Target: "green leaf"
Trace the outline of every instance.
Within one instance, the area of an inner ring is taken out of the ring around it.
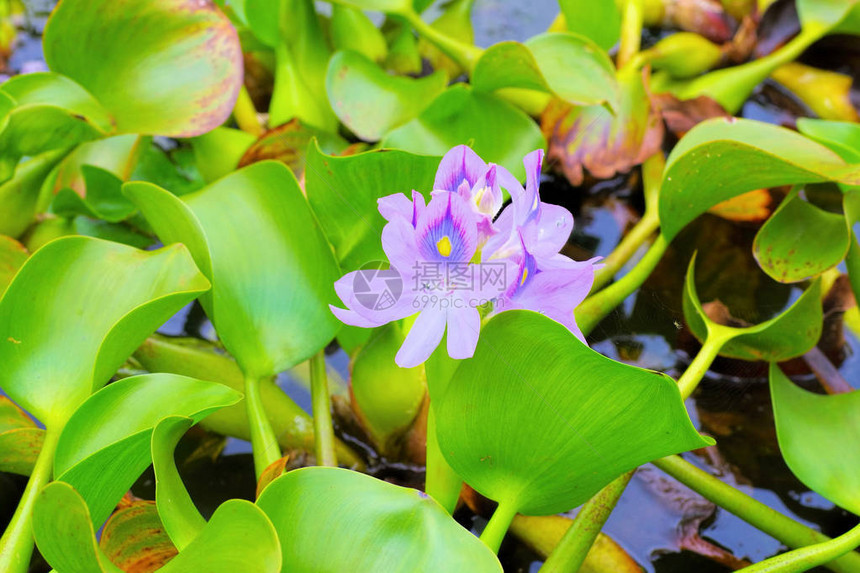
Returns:
[[[816,279],[806,291],[787,309],[774,318],[760,324],[741,328],[722,325],[715,322],[707,316],[698,297],[695,285],[695,257],[693,257],[687,271],[683,302],[684,317],[693,334],[701,341],[715,334],[720,335],[727,340],[720,351],[720,355],[750,361],[764,360],[778,362],[802,355],[815,346],[821,335],[823,317],[821,303],[821,281]]]
[[[486,50],[478,61],[472,75],[472,85],[476,91],[491,91],[509,87],[532,89],[554,94],[566,101],[582,105],[594,105],[615,101],[617,89],[614,66],[606,54],[587,38],[568,33],[545,33],[530,39],[524,44],[513,42],[504,42],[496,44]]]
[[[766,221],[757,234],[753,246],[753,253],[761,268],[772,278],[780,282],[791,283],[810,279],[839,264],[846,256],[851,239],[850,232],[843,215],[828,212],[799,196],[795,190],[782,203],[775,213]]]
[[[378,198],[401,192],[410,198],[413,188],[428,198],[441,157],[416,155],[397,150],[373,151],[351,156],[337,157],[324,154],[316,143],[308,147],[305,171],[305,184],[308,200],[327,237],[344,272],[357,270],[366,263],[386,260],[380,239],[385,222],[377,208]]]
[[[797,8],[799,20],[804,31],[826,31],[830,30],[842,21],[857,5],[857,0],[797,0]]]
[[[174,451],[179,441],[195,421],[189,417],[170,416],[161,420],[153,430],[151,440],[152,461],[156,483],[156,502],[165,530],[177,548],[181,551],[191,543],[206,526],[206,522],[195,506],[182,481],[175,464]]]
[[[602,50],[609,50],[619,41],[621,30],[621,14],[616,2],[612,1],[572,0],[560,0],[559,4],[566,21],[567,29],[573,32],[591,38]]]
[[[515,310],[498,314],[483,327],[474,358],[463,360],[441,396],[430,380],[430,393],[436,412],[437,435],[442,453],[456,473],[480,493],[527,515],[547,515],[566,511],[582,503],[617,476],[648,461],[674,453],[711,445],[713,441],[698,434],[689,420],[676,383],[666,375],[615,362],[590,349],[562,325],[534,312]]]
[[[0,213],[0,234],[7,235],[17,239],[30,225],[33,221],[40,198],[40,191],[51,170],[67,155],[69,149],[50,151],[21,163],[16,170],[14,176],[0,185],[0,204],[4,205]]]
[[[418,79],[390,75],[361,53],[350,51],[340,51],[333,55],[328,66],[326,88],[329,100],[338,118],[361,139],[375,142],[395,128],[418,116],[445,88],[448,80],[442,71]]]
[[[380,63],[384,61],[388,54],[388,47],[382,33],[365,13],[356,9],[333,3],[329,30],[333,46],[337,50],[350,50],[360,53],[370,60]]]
[[[829,181],[860,185],[860,168],[847,168],[839,156],[828,149],[790,130],[757,121],[733,118],[708,120],[697,125],[677,144],[667,160],[660,197],[659,210],[662,232],[668,241],[690,222],[716,204],[751,190],[776,186]]]
[[[323,236],[294,176],[283,164],[265,160],[239,170],[196,192],[179,198],[153,184],[134,182],[124,185],[124,191],[141,210],[164,243],[182,242],[187,245],[199,267],[212,283],[212,290],[201,297],[201,301],[225,346],[236,359],[245,374],[258,379],[287,369],[308,358],[333,339],[340,325],[327,306],[336,301],[333,285],[340,273],[330,247]]]
[[[808,487],[834,503],[856,514],[860,514],[860,455],[855,446],[860,437],[860,393],[854,392],[825,396],[811,393],[796,386],[782,373],[777,364],[771,363],[770,368],[770,387],[773,404],[775,421],[780,450],[791,471]]]
[[[219,506],[205,529],[193,543],[158,571],[165,573],[183,573],[189,571],[205,571],[209,573],[234,573],[238,571],[253,571],[257,573],[278,573],[282,564],[276,532],[262,511],[249,501],[232,499]],[[122,573],[96,545],[95,534],[86,504],[71,485],[61,482],[54,482],[45,487],[37,498],[33,514],[33,531],[39,550],[51,566],[59,573]]]
[[[395,148],[414,153],[441,156],[457,144],[471,144],[475,152],[486,161],[502,165],[521,181],[526,176],[521,158],[537,148],[545,148],[546,143],[538,127],[532,119],[519,109],[489,94],[478,93],[464,84],[457,84],[449,88],[415,119],[389,133],[382,141],[382,147]]]
[[[28,256],[27,250],[21,243],[9,237],[0,234],[0,298],[2,298],[3,294],[16,273],[26,260]]]
[[[191,136],[207,132],[224,122],[230,114],[242,82],[242,55],[237,34],[226,16],[211,2],[190,3],[185,0],[130,0],[120,3],[110,0],[64,0],[52,13],[44,32],[45,59],[51,69],[71,78],[89,91],[115,118],[117,130],[122,133],[156,134],[170,136]]]
[[[95,525],[101,525],[124,494],[151,463],[150,437],[158,422],[168,416],[186,416],[198,421],[217,409],[234,404],[240,399],[241,394],[223,385],[172,374],[148,374],[124,379],[114,383],[94,394],[72,415],[60,436],[54,461],[54,473],[57,479],[70,483],[88,503]]]
[[[860,124],[849,122],[833,121],[805,118],[798,118],[797,127],[800,132],[834,151],[848,163],[860,163]]]
[[[273,522],[279,535],[285,571],[300,573],[332,573],[344,571],[429,572],[442,571],[501,572],[502,568],[494,554],[475,537],[456,522],[431,498],[419,491],[390,484],[363,474],[337,468],[311,467],[291,471],[273,481],[262,492],[257,503]],[[314,531],[326,531],[324,536],[306,535]]]
[[[44,440],[44,430],[38,428],[33,420],[20,408],[4,396],[0,396],[0,471],[15,473],[22,475],[30,475]]]
[[[412,0],[338,0],[338,3],[346,6],[350,6],[362,10],[382,12],[389,14],[402,14],[412,10]]]
[[[111,172],[95,166],[85,165],[80,168],[83,175],[86,195],[83,197],[70,188],[63,188],[55,196],[51,207],[51,211],[63,217],[71,217],[82,215],[109,222],[118,222],[129,218],[136,210],[135,206],[123,195],[121,190],[123,181]]]
[[[147,148],[151,143],[150,138],[140,136],[136,134],[125,134],[84,143],[75,148],[61,163],[52,175],[52,188],[54,194],[67,187],[82,196],[86,195],[86,186],[82,169],[87,165],[104,169],[123,181],[130,179],[143,149]]]
[[[164,530],[154,502],[141,500],[116,511],[105,525],[99,540],[99,547],[113,564],[125,571],[136,571],[136,568],[162,567],[176,555],[177,551]]]
[[[95,390],[103,386],[145,337],[183,306],[208,289],[208,281],[199,273],[186,249],[180,245],[150,252],[86,237],[67,237],[51,242],[32,255],[24,264],[0,301],[0,361],[4,366],[0,373],[0,385],[11,398],[47,425],[63,421]]]
[[[240,130],[223,127],[219,127],[211,131],[192,139],[191,144],[195,160],[195,164],[206,182],[210,183],[228,174],[236,169],[243,154],[258,140],[255,136]]]
[[[2,85],[2,91],[13,99],[17,105],[8,113],[6,126],[0,134],[0,182],[9,178],[12,174],[15,164],[23,156],[30,156],[102,137],[113,129],[111,118],[98,102],[83,88],[70,79],[55,73],[35,73],[15,76]]]

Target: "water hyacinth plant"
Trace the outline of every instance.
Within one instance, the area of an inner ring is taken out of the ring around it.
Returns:
[[[338,0],[330,8],[308,0],[61,0],[45,4],[0,0],[0,520],[0,573],[504,571],[615,573],[665,571],[860,572],[857,367],[860,283],[860,133],[854,48],[860,29],[858,0],[565,0],[496,22],[515,3],[500,2],[495,16],[472,0]]]

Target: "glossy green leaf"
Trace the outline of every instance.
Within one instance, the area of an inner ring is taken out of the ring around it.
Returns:
[[[82,215],[110,222],[118,222],[129,218],[136,210],[135,206],[123,195],[121,190],[123,181],[111,172],[95,166],[85,165],[80,168],[84,179],[85,191],[85,197],[81,197],[77,192],[69,188],[63,188],[57,193],[51,206],[51,211],[63,217],[71,217]]]
[[[2,298],[3,294],[16,273],[26,260],[28,256],[27,250],[22,244],[8,236],[0,235],[0,298]]]
[[[148,0],[64,0],[52,13],[44,32],[45,59],[51,69],[71,78],[85,88],[112,114],[119,132],[183,136],[204,133],[223,123],[230,114],[242,82],[242,55],[237,34],[227,18],[213,3],[182,0],[164,0],[154,3]]]
[[[851,237],[843,215],[828,212],[801,197],[795,192],[786,198],[777,210],[765,223],[756,235],[753,247],[753,253],[761,268],[772,278],[780,282],[789,283],[802,281],[816,276],[840,263],[847,253]]]
[[[371,60],[378,63],[384,62],[388,53],[388,48],[384,37],[382,33],[364,12],[353,8],[333,3],[329,32],[335,50],[351,50],[359,53]]]
[[[228,174],[236,169],[242,156],[258,139],[253,135],[240,130],[223,127],[219,127],[191,140],[196,165],[206,183],[210,183]]]
[[[291,471],[273,481],[264,489],[257,502],[274,524],[280,539],[285,571],[298,573],[373,572],[378,571],[411,573],[444,571],[501,572],[501,566],[492,552],[475,537],[456,522],[432,498],[414,489],[399,487],[363,474],[336,468],[312,467]],[[324,536],[307,535],[314,531],[326,531]]]
[[[206,521],[198,511],[184,485],[175,464],[174,451],[180,439],[193,424],[194,420],[186,417],[170,416],[161,420],[152,432],[151,441],[152,462],[156,481],[156,502],[164,528],[175,545],[180,551],[189,545],[206,526]]]
[[[354,358],[351,368],[351,382],[352,398],[363,423],[380,446],[384,449],[390,439],[409,426],[416,417],[425,399],[426,389],[424,369],[420,367],[406,369],[398,367],[393,360],[405,337],[400,324],[392,323],[375,331]]]
[[[406,77],[390,75],[365,56],[353,51],[336,52],[329,62],[326,85],[329,100],[338,118],[361,139],[368,141],[376,141],[395,128],[418,116],[445,88],[448,79],[442,71],[417,79]]]
[[[325,234],[332,246],[343,271],[355,271],[366,263],[386,260],[381,246],[380,237],[385,221],[378,212],[377,199],[395,193],[402,193],[411,198],[412,189],[422,193],[428,198],[433,184],[440,157],[416,155],[400,151],[372,151],[352,156],[340,157],[326,155],[313,143],[308,149],[306,161],[305,184],[308,200],[316,215]]]
[[[60,437],[54,461],[54,473],[56,478],[72,484],[86,501],[96,525],[101,524],[124,494],[151,462],[150,439],[154,428],[162,418],[169,416],[186,416],[198,421],[217,409],[236,403],[242,397],[239,393],[223,385],[172,374],[148,374],[124,379],[114,383],[94,394],[71,416]]]
[[[147,571],[162,567],[177,554],[177,550],[165,532],[154,501],[137,501],[130,506],[120,509],[114,513],[105,525],[99,540],[99,547],[112,563],[124,571]]]
[[[786,360],[804,354],[818,343],[821,334],[823,317],[821,302],[821,282],[817,280],[787,309],[774,318],[756,325],[745,327],[732,327],[716,323],[707,316],[698,297],[695,285],[695,256],[688,267],[684,292],[683,307],[685,319],[693,334],[701,341],[715,334],[722,336],[727,340],[720,351],[720,355],[751,361],[763,360],[776,362]]]
[[[18,160],[23,156],[30,156],[102,137],[113,129],[112,120],[98,102],[83,88],[70,79],[58,74],[46,72],[15,76],[2,85],[2,92],[10,96],[16,105],[8,114],[5,128],[0,133],[0,181],[4,181],[10,177]]]
[[[545,33],[530,39],[524,44],[513,42],[501,42],[487,49],[478,61],[472,74],[472,85],[476,91],[491,91],[510,87],[537,90],[555,94],[562,99],[579,105],[593,105],[614,101],[616,96],[615,68],[606,54],[592,42],[586,38],[567,33]]]
[[[805,118],[798,118],[797,127],[800,132],[834,151],[848,163],[860,163],[860,124],[849,122],[833,121]]]
[[[591,38],[602,50],[609,50],[618,42],[621,31],[621,14],[617,3],[613,1],[575,0],[560,0],[559,4],[566,23],[567,29],[573,32]]]
[[[382,147],[394,148],[415,153],[441,156],[457,144],[471,144],[476,153],[486,161],[504,166],[516,177],[522,180],[525,175],[522,159],[528,153],[539,148],[545,148],[545,141],[538,127],[530,117],[520,110],[494,96],[477,92],[463,84],[456,84],[445,91],[417,118],[389,133],[382,141]]]
[[[180,308],[208,289],[209,283],[197,270],[187,250],[180,245],[149,252],[86,237],[65,237],[44,246],[27,260],[0,301],[0,361],[4,366],[0,373],[0,385],[11,398],[47,425],[64,420],[95,390],[103,386],[125,360],[146,337]]]
[[[441,396],[430,380],[440,449],[452,468],[470,485],[484,495],[527,515],[547,515],[566,511],[582,503],[619,475],[644,463],[663,456],[710,445],[713,441],[698,434],[689,420],[676,383],[666,375],[615,362],[590,349],[562,325],[534,312],[516,310],[500,313],[483,327],[474,357],[462,362]]]
[[[718,203],[754,189],[831,180],[851,184],[860,184],[860,168],[846,166],[839,156],[828,149],[790,130],[756,121],[740,119],[712,119],[699,124],[681,139],[667,159],[660,196],[659,211],[662,231],[667,240],[674,238],[680,230],[699,215]]]
[[[22,475],[30,475],[44,440],[44,430],[38,428],[33,420],[5,396],[0,396],[0,471],[15,473]]]
[[[140,136],[136,134],[124,134],[81,144],[70,154],[65,158],[52,175],[52,186],[55,193],[64,188],[70,188],[82,196],[87,192],[81,167],[87,165],[102,168],[124,181],[130,179],[143,149],[151,145],[151,138]]]
[[[777,364],[771,363],[770,368],[770,385],[775,421],[780,450],[791,471],[808,487],[838,505],[856,514],[860,514],[860,454],[855,446],[860,436],[860,392],[831,395],[814,394],[798,387],[784,375]]]
[[[234,573],[238,571],[260,573],[278,573],[282,565],[277,536],[269,520],[254,504],[244,500],[232,499],[219,506],[205,529],[193,543],[158,571],[165,573],[185,573],[189,571],[205,571],[209,573]],[[94,532],[86,504],[72,486],[62,482],[54,482],[45,487],[39,495],[34,508],[33,530],[37,545],[48,563],[59,573],[122,573],[121,569],[112,564],[96,544]]]
[[[336,301],[333,285],[340,273],[330,247],[323,236],[295,178],[285,165],[266,160],[243,168],[192,194],[179,198],[153,184],[132,182],[125,185],[125,192],[140,209],[164,243],[183,242],[188,246],[198,265],[212,282],[212,290],[201,297],[201,301],[225,346],[237,360],[245,374],[259,379],[287,369],[308,358],[332,340],[340,325],[327,306]]]
[[[14,176],[0,185],[0,204],[4,205],[0,212],[0,234],[7,235],[17,239],[33,222],[40,198],[40,191],[45,180],[51,171],[68,153],[68,149],[50,151],[21,163],[16,170]]]

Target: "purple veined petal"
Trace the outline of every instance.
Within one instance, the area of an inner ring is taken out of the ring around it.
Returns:
[[[599,263],[603,257],[595,257],[586,261],[577,261],[559,253],[549,257],[536,257],[538,269],[539,271],[552,270],[580,270],[587,267],[595,271],[603,267],[603,263]]]
[[[463,308],[452,308],[447,311],[447,350],[450,357],[456,359],[465,359],[473,356],[478,342],[481,320],[479,310],[470,306]]]
[[[425,308],[417,317],[404,342],[395,357],[395,363],[402,368],[411,368],[419,365],[427,360],[440,343],[445,331],[446,319],[446,311],[436,308]]]
[[[414,209],[413,204],[403,193],[397,193],[377,199],[379,213],[389,222],[396,218],[402,218],[411,221]]]
[[[517,226],[522,227],[540,218],[541,208],[541,203],[539,193],[540,175],[543,156],[543,151],[539,149],[532,152],[525,157],[523,161],[525,167],[527,180],[524,194],[512,201],[515,208],[515,220]]]
[[[433,197],[420,216],[416,229],[417,252],[423,260],[432,262],[459,263],[470,261],[477,248],[477,223],[476,216],[462,198],[455,192],[434,192]]]
[[[494,164],[490,164],[488,170],[481,176],[470,190],[468,200],[472,203],[473,207],[478,213],[486,215],[492,218],[498,213],[503,204],[503,195],[499,182],[498,173],[499,167]]]
[[[487,169],[487,165],[472,149],[465,145],[459,145],[448,151],[439,163],[434,183],[434,190],[456,192],[463,181],[467,181],[470,189]]]
[[[412,212],[412,217],[411,221],[414,228],[415,227],[420,216],[423,211],[426,207],[426,202],[424,196],[420,193],[412,189],[412,203],[413,207]]]
[[[526,191],[532,190],[536,195],[539,192],[540,178],[544,153],[542,149],[538,149],[525,156],[523,162],[526,172]]]

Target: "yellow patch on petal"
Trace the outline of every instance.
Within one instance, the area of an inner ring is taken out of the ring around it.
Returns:
[[[528,270],[526,267],[523,271],[523,274],[521,280],[521,286],[526,282],[528,275]]]
[[[444,257],[450,256],[452,249],[451,241],[447,235],[446,235],[436,243],[437,249],[440,255]]]

